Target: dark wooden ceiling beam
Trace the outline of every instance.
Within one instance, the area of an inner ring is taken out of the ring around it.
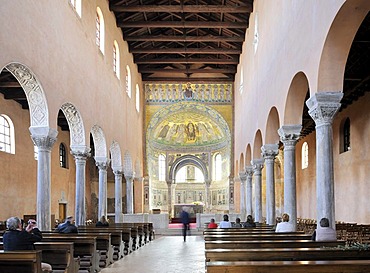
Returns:
[[[136,36],[130,36],[124,37],[124,40],[129,41],[155,41],[159,42],[164,41],[174,41],[189,42],[191,41],[196,42],[200,41],[205,42],[242,42],[244,41],[244,37],[232,36],[233,37],[223,36],[214,36],[210,35],[200,36],[190,36],[168,35],[158,35],[154,36],[148,35],[140,35]]]
[[[194,83],[215,83],[215,82],[219,83],[228,82],[226,83],[232,82],[234,81],[234,77],[227,77],[223,78],[219,77],[215,78],[207,77],[191,78],[185,77],[170,77],[172,78],[166,77],[147,77],[143,76],[143,81],[146,82],[172,82],[177,83],[181,82],[185,83],[189,82]]]
[[[130,53],[136,54],[137,53],[141,53],[162,54],[171,54],[175,53],[180,54],[241,54],[242,50],[240,49],[236,49],[214,48],[133,48],[135,49],[130,49]]]
[[[131,21],[127,22],[125,21],[121,21],[117,23],[117,27],[124,28],[230,28],[228,29],[234,28],[238,28],[243,29],[247,28],[248,24],[247,22],[230,22],[208,21]]]
[[[0,88],[8,88],[21,87],[20,83],[18,81],[12,82],[6,82],[2,81],[4,82],[0,82]]]
[[[219,59],[199,58],[170,58],[166,59],[162,58],[152,58],[148,59],[140,58],[135,58],[135,63],[138,64],[158,64],[173,63],[180,64],[184,63],[203,64],[238,64],[239,62],[240,61],[236,58],[230,59]]]
[[[154,68],[140,68],[138,69],[139,73],[186,73],[184,74],[192,73],[190,74],[199,73],[201,74],[204,73],[212,74],[217,73],[236,73],[236,68],[230,68],[222,69],[224,68],[216,69],[215,68],[209,69],[176,69],[168,68],[170,69]]]
[[[174,13],[178,12],[191,13],[252,13],[253,9],[252,5],[235,6],[215,5],[129,5],[131,6],[125,5],[118,5],[110,4],[110,10],[114,12],[143,12],[166,13]]]

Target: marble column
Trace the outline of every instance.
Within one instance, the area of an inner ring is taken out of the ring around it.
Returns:
[[[149,207],[150,209],[149,202],[150,198],[149,185],[149,176],[145,176],[143,182],[144,180],[144,191],[143,189],[144,194],[143,198],[144,202],[144,213],[149,213]]]
[[[247,174],[246,181],[246,215],[253,215],[253,205],[252,188],[253,170],[252,166],[246,166],[246,176]]]
[[[246,219],[246,182],[247,176],[246,172],[239,172],[240,184],[240,209],[241,219]]]
[[[172,217],[172,181],[167,180],[169,181],[167,181],[168,191],[168,196],[167,201],[168,199],[168,211],[169,217]]]
[[[71,153],[75,159],[76,171],[76,181],[75,204],[75,219],[76,225],[85,225],[86,223],[85,195],[86,189],[86,163],[87,159],[90,155],[90,148],[86,146],[79,147],[71,147]]]
[[[262,159],[255,159],[251,161],[251,164],[253,168],[254,175],[255,195],[255,221],[259,223],[262,223],[262,177],[262,171],[264,164],[264,160]]]
[[[98,197],[99,195],[98,212],[98,219],[100,219],[102,215],[106,216],[107,214],[107,170],[109,163],[108,159],[104,161],[96,161],[96,166],[98,167],[99,171],[99,192]]]
[[[297,226],[297,211],[296,188],[296,165],[295,150],[296,144],[299,138],[302,127],[301,125],[286,125],[281,127],[278,131],[281,140],[284,145],[284,212],[289,214],[291,224],[293,224],[295,231]]]
[[[51,230],[51,150],[53,146],[57,139],[57,131],[48,127],[30,127],[31,137],[33,141],[34,145],[36,145],[38,149],[37,174],[37,193],[36,208],[37,220],[39,229],[43,231],[47,231]]]
[[[309,113],[315,122],[316,126],[316,169],[317,213],[317,217],[318,223],[322,217],[329,218],[330,226],[335,229],[335,213],[334,190],[333,152],[333,141],[332,122],[335,115],[339,110],[341,105],[340,102],[344,94],[340,92],[323,92],[321,93],[317,93],[307,100],[306,103],[309,109]]]
[[[205,183],[205,212],[208,213],[210,212],[211,198],[210,192],[210,188],[211,180],[206,180]]]
[[[125,174],[126,184],[126,198],[127,214],[133,214],[134,212],[133,195],[133,174]]]
[[[115,223],[122,223],[123,221],[122,202],[122,179],[123,173],[122,169],[115,169],[117,170],[113,170],[113,171],[115,178]]]
[[[266,223],[269,225],[276,225],[276,215],[275,210],[276,212],[275,199],[275,185],[274,168],[274,164],[275,158],[278,153],[278,144],[266,144],[261,147],[262,155],[264,157],[266,169]]]
[[[234,177],[231,177],[230,175],[229,180],[229,211],[230,213],[234,213],[235,209],[234,198]]]

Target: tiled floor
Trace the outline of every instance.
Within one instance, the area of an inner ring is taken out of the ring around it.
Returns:
[[[128,255],[101,271],[101,273],[122,273],[124,272],[133,273],[205,273],[204,240],[202,236],[188,236],[185,243],[182,236],[164,236],[159,238],[158,238],[134,252]]]

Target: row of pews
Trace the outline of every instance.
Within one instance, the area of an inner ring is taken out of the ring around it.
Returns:
[[[43,241],[35,243],[35,251],[3,251],[2,236],[0,236],[0,273],[29,272],[40,272],[41,261],[51,265],[54,273],[59,272],[69,273],[88,272],[93,273],[98,272],[124,256],[129,254],[148,243],[154,239],[154,232],[152,223],[113,223],[109,227],[79,226],[79,234],[63,234],[47,231],[43,231]]]
[[[277,272],[294,273],[361,273],[370,272],[370,249],[362,250],[345,247],[347,242],[343,240],[327,242],[315,242],[311,240],[311,235],[306,234],[302,231],[287,233],[275,233],[273,227],[269,226],[261,226],[254,228],[206,229],[204,231],[206,269],[208,273],[273,273]]]

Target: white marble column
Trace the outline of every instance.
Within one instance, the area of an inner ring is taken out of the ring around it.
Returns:
[[[253,209],[252,184],[253,174],[253,170],[252,166],[246,166],[246,176],[247,174],[246,183],[246,215],[253,215]]]
[[[57,139],[57,131],[48,127],[30,127],[31,137],[33,141],[34,145],[36,145],[38,149],[37,176],[37,199],[36,210],[38,226],[42,231],[47,231],[51,230],[51,150],[53,146]]]
[[[100,219],[102,215],[106,216],[107,214],[107,169],[109,164],[109,160],[104,160],[106,161],[96,161],[96,166],[98,167],[99,171],[99,192],[98,215],[98,219]]]
[[[115,176],[115,223],[122,223],[123,221],[122,202],[122,180],[123,172],[121,169],[117,169],[113,171],[113,172]]]
[[[167,182],[168,190],[168,200],[167,198],[168,206],[168,213],[171,218],[172,216],[172,182],[168,180]]]
[[[321,93],[317,93],[305,102],[309,109],[309,113],[315,122],[316,126],[316,173],[317,209],[317,217],[318,223],[322,217],[329,218],[330,226],[335,229],[335,212],[334,189],[333,153],[333,141],[332,122],[335,115],[339,110],[341,105],[340,102],[344,94],[340,92],[323,92]]]
[[[206,180],[205,183],[205,212],[208,213],[209,213],[210,209],[211,201],[210,188],[211,180]]]
[[[150,196],[149,185],[149,176],[145,176],[143,181],[144,183],[144,191],[143,189],[144,194],[143,198],[144,202],[144,213],[149,213],[150,206],[149,205]]]
[[[297,211],[296,188],[296,163],[295,150],[296,144],[299,138],[302,127],[301,125],[286,125],[281,127],[278,131],[281,140],[284,145],[284,212],[289,214],[291,224],[293,224],[295,231],[297,226]]]
[[[134,178],[132,173],[130,174],[128,173],[127,175],[125,172],[126,188],[126,200],[127,214],[132,214],[134,213],[133,194],[133,178]]]
[[[87,159],[90,155],[90,148],[86,146],[79,147],[71,147],[71,153],[75,159],[76,171],[76,182],[75,205],[75,219],[76,225],[85,225],[86,223],[85,195],[86,183],[86,163]]]
[[[234,178],[230,176],[229,179],[229,211],[230,213],[234,213],[235,212],[234,195]]]
[[[275,158],[278,153],[278,144],[266,144],[261,147],[262,155],[264,157],[266,169],[266,223],[269,225],[276,225],[276,219],[275,221],[276,216],[275,195],[275,185],[274,168],[274,164]]]
[[[240,209],[241,219],[246,219],[246,184],[247,176],[246,172],[239,172],[240,184]]]
[[[262,223],[262,177],[262,171],[264,164],[264,160],[262,159],[255,159],[251,161],[251,164],[253,168],[254,175],[255,195],[255,221],[259,223]]]

